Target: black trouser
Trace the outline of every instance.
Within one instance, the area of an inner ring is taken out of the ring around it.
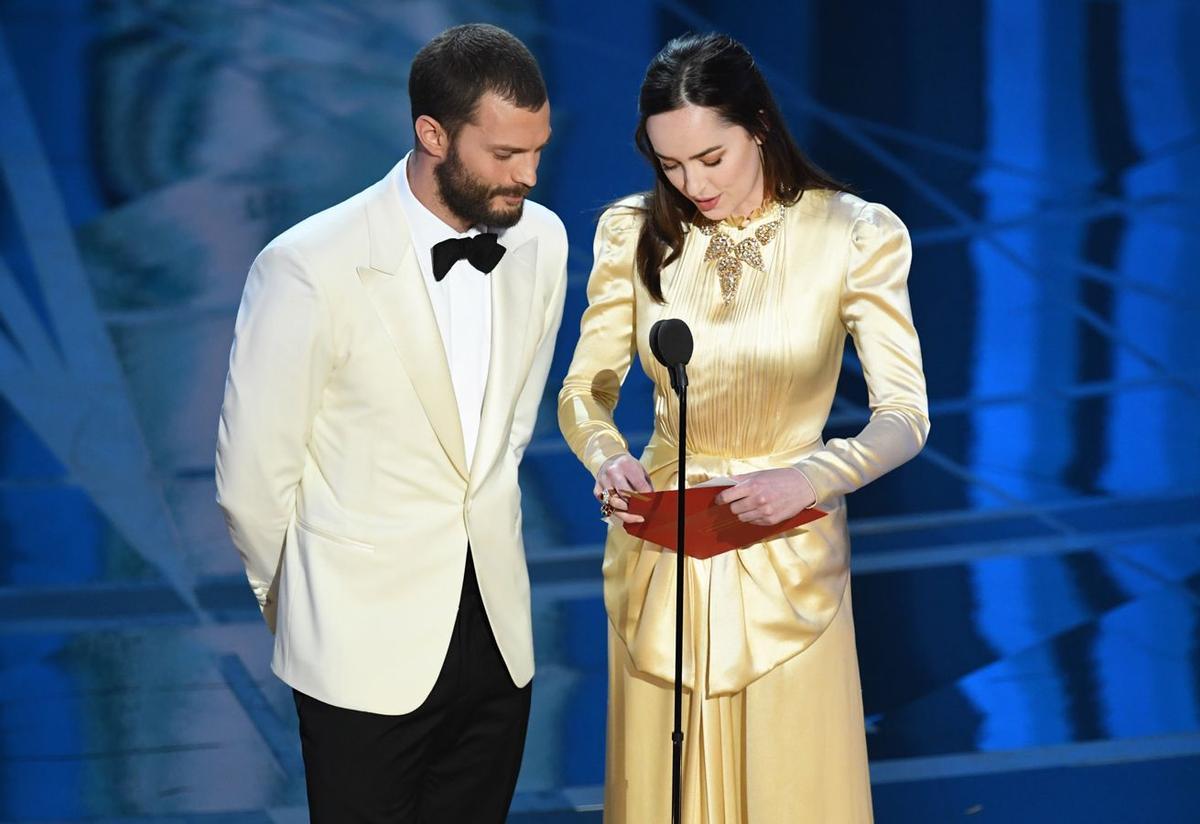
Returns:
[[[514,687],[484,611],[469,551],[459,610],[445,662],[430,695],[418,709],[406,715],[390,716],[334,707],[295,691],[311,821],[315,824],[376,824],[406,822],[504,824],[522,759],[532,686]]]

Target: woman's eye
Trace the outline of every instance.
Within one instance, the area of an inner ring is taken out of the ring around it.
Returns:
[[[661,164],[663,171],[668,173],[677,170],[680,166],[676,165]]]
[[[702,161],[703,165],[707,167],[713,167],[718,166],[723,158],[718,158],[711,161]]]

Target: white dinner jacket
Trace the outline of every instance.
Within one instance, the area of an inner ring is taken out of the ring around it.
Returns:
[[[261,252],[250,270],[238,315],[219,428],[216,467],[218,499],[252,588],[275,635],[272,669],[287,685],[329,704],[382,714],[404,714],[419,707],[432,689],[447,651],[458,605],[469,542],[488,618],[514,684],[524,686],[534,672],[529,585],[523,549],[518,466],[534,427],[560,323],[566,283],[567,239],[562,223],[550,210],[527,200],[521,220],[501,236],[507,252],[493,273],[491,356],[476,447],[468,472],[459,415],[442,342],[396,189],[398,166],[383,181],[284,232]]]

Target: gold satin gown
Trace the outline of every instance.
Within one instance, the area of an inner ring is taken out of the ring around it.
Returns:
[[[688,558],[685,565],[683,821],[693,824],[856,824],[873,820],[849,582],[849,550],[844,496],[912,458],[923,446],[929,427],[920,349],[906,293],[911,247],[904,225],[890,210],[844,193],[812,190],[783,211],[779,231],[761,250],[763,272],[744,265],[732,301],[724,301],[715,262],[703,260],[711,237],[690,226],[680,258],[661,272],[665,305],[654,303],[635,273],[634,253],[642,217],[636,197],[608,209],[599,222],[580,338],[559,398],[559,424],[571,448],[594,475],[605,460],[628,449],[611,416],[635,353],[655,386],[654,434],[641,459],[656,490],[675,488],[677,476],[678,413],[668,374],[652,357],[648,330],[659,318],[680,317],[690,325],[697,345],[689,367],[688,484],[712,477],[794,465],[808,478],[827,517],[772,540],[704,560]],[[670,820],[671,744],[673,721],[675,554],[610,527],[603,566],[605,606],[610,620],[605,820],[611,824],[656,824]],[[855,438],[821,441],[835,392],[847,332],[856,347],[869,390],[871,420]],[[718,227],[736,244],[780,214],[773,206],[741,228],[723,223]]]

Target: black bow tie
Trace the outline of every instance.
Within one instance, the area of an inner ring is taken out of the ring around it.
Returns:
[[[506,251],[505,247],[498,243],[496,233],[481,233],[472,237],[447,239],[436,244],[432,247],[433,272],[435,281],[440,282],[457,261],[465,259],[475,268],[485,274],[490,273],[499,263]]]

